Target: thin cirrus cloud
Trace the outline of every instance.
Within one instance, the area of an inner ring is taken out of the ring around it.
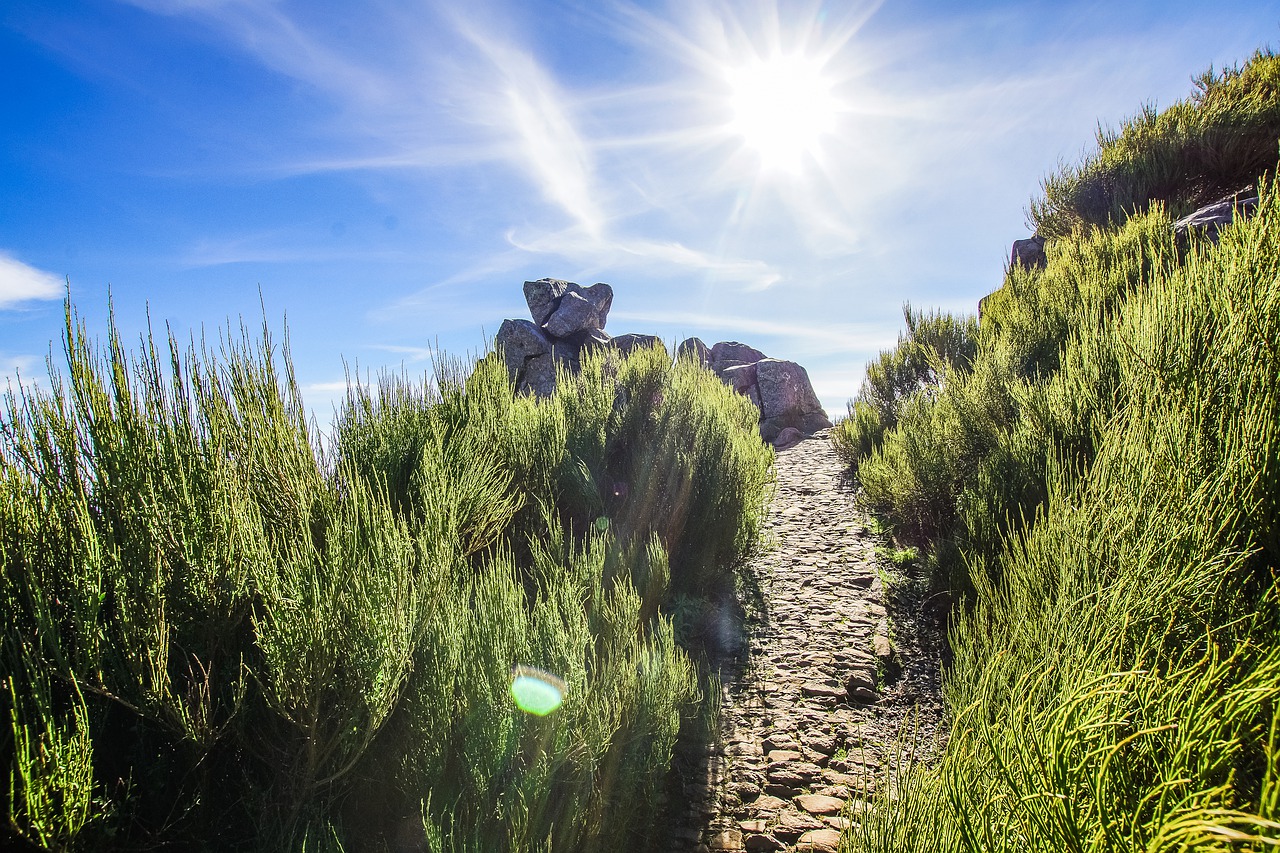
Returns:
[[[793,322],[777,321],[718,312],[677,311],[612,311],[609,319],[650,324],[658,324],[672,328],[738,332],[744,332],[776,339],[788,339],[804,342],[804,346],[825,352],[859,352],[865,350],[869,342],[892,341],[895,327],[869,323],[833,323],[820,327]]]
[[[480,87],[472,81],[466,97],[467,119],[501,137],[509,134],[512,145],[509,156],[518,161],[546,200],[556,205],[589,235],[599,239],[604,225],[604,215],[598,203],[599,189],[595,186],[593,156],[589,145],[578,130],[567,98],[540,64],[526,50],[498,40],[459,18],[455,26],[488,62],[488,84]]]
[[[381,345],[372,345],[368,348],[402,356],[405,363],[418,363],[432,360],[435,356],[434,348],[411,346],[379,344]]]
[[[47,388],[47,372],[44,361],[40,356],[8,353],[0,351],[0,393],[11,390],[16,391],[20,386],[29,387],[33,386]]]
[[[38,269],[22,262],[8,253],[0,251],[0,309],[13,308],[30,301],[59,299],[64,295],[65,285],[57,276]]]
[[[1234,27],[1229,10],[1185,22],[1154,3],[1138,18],[1072,0],[1027,14],[1006,4],[940,4],[921,17],[902,4],[800,0],[561,0],[547,5],[494,1],[345,4],[286,0],[125,0],[174,21],[179,39],[194,27],[273,76],[300,82],[279,105],[280,139],[253,146],[219,145],[215,170],[319,178],[291,184],[363,189],[372,222],[395,204],[427,209],[420,221],[396,207],[405,227],[370,238],[353,228],[345,241],[268,220],[204,225],[181,260],[190,267],[378,261],[379,295],[351,311],[352,347],[370,340],[413,341],[401,326],[463,337],[519,307],[519,280],[545,275],[617,284],[622,318],[734,337],[760,334],[783,357],[812,351],[815,374],[849,377],[842,395],[829,378],[832,396],[854,394],[864,351],[892,343],[901,302],[971,306],[1000,281],[1010,240],[1025,236],[1021,211],[1043,174],[1088,147],[1096,119],[1110,124],[1164,92],[1184,94],[1186,77],[1213,60],[1245,57],[1223,33]],[[779,54],[801,54],[819,64],[841,106],[834,128],[797,174],[773,175],[733,129],[733,81],[743,65]],[[1210,41],[1228,54],[1208,57],[1199,43]],[[18,303],[0,288],[0,306]],[[412,353],[365,348],[397,358]]]
[[[727,241],[716,227],[688,228],[688,222],[740,222],[746,217],[766,218],[779,203],[805,222],[792,229],[803,239],[826,232],[847,240],[852,234],[838,210],[813,205],[814,195],[783,190],[768,198],[743,197],[736,189],[752,166],[735,153],[724,129],[724,116],[690,89],[718,96],[716,76],[742,38],[708,51],[691,43],[679,47],[685,74],[650,84],[571,91],[517,38],[498,34],[456,11],[438,12],[435,27],[401,27],[382,57],[360,53],[360,44],[343,45],[289,4],[261,4],[231,0],[159,4],[153,0],[132,0],[149,11],[189,15],[214,28],[270,69],[317,86],[337,102],[339,123],[353,129],[347,136],[328,139],[334,150],[291,152],[293,159],[274,168],[281,172],[431,168],[501,164],[524,179],[524,185],[565,219],[534,215],[511,244],[528,255],[584,260],[588,258],[716,276],[752,289],[771,286],[784,278],[773,261],[749,250],[750,240]],[[662,44],[668,31],[655,26],[633,32],[640,50],[656,57],[673,49]],[[417,32],[427,29],[437,41],[441,23],[453,33],[446,59],[432,60]],[[834,53],[850,35],[846,27],[825,49]],[[717,209],[726,193],[736,197],[729,211]],[[287,251],[263,248],[267,256],[291,257]],[[622,17],[636,12],[625,4],[615,7]],[[640,259],[637,249],[653,252]],[[207,256],[207,246],[192,253]]]

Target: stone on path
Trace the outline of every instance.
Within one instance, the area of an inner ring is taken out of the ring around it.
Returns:
[[[773,833],[780,838],[787,838],[794,839],[809,831],[823,828],[824,824],[816,818],[807,814],[796,812],[785,812],[779,816],[778,824]]]
[[[844,801],[834,797],[811,794],[796,797],[795,802],[805,812],[815,815],[834,815],[839,813],[844,805]]]
[[[837,853],[840,837],[840,833],[834,829],[824,828],[808,832],[801,836],[797,848],[798,853]]]
[[[783,850],[787,847],[784,843],[772,835],[760,833],[748,835],[744,837],[744,845],[747,850],[752,851],[762,851],[762,853],[769,853],[773,851]]]
[[[806,437],[797,427],[787,426],[773,439],[774,449],[788,449]]]
[[[739,830],[728,829],[717,831],[708,841],[708,846],[711,851],[734,851],[743,849],[742,834]]]

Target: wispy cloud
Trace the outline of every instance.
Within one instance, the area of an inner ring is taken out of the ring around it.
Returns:
[[[244,235],[202,238],[176,255],[176,262],[182,266],[195,268],[247,263],[272,264],[284,264],[358,260],[365,261],[411,261],[420,259],[402,249],[378,250],[363,246],[319,245],[314,238],[301,235],[288,229],[277,229],[270,231]]]
[[[709,273],[721,281],[745,285],[749,289],[764,289],[780,281],[782,276],[778,269],[763,261],[719,256],[715,253],[695,249],[674,240],[667,241],[628,237],[608,238],[589,235],[577,230],[567,230],[526,237],[509,230],[506,238],[511,245],[527,253],[559,257],[578,267],[619,272],[659,269],[666,274],[685,272]]]
[[[544,197],[565,211],[586,233],[599,236],[605,220],[598,201],[599,188],[595,186],[592,148],[579,131],[569,100],[544,67],[523,47],[502,40],[460,17],[453,19],[459,31],[489,63],[489,86],[477,87],[474,81],[467,83],[469,107],[464,114],[497,135],[510,135],[514,143],[513,153]]]
[[[0,309],[11,308],[28,301],[58,299],[64,295],[65,284],[55,275],[38,269],[20,261],[7,252],[0,251]]]
[[[33,355],[0,352],[0,394],[11,389],[16,393],[20,385],[43,387],[47,385],[47,368],[44,358]]]
[[[423,263],[429,286],[363,309],[375,325],[430,321],[432,333],[496,323],[522,277],[599,278],[618,285],[622,320],[772,337],[845,362],[893,343],[901,301],[969,305],[998,283],[1010,240],[1023,236],[1021,210],[1055,159],[1073,159],[1090,140],[1094,121],[1128,115],[1173,76],[1181,86],[1199,54],[1192,25],[1150,7],[1151,26],[1138,27],[1110,7],[1067,2],[1028,17],[1019,10],[952,4],[921,20],[874,1],[833,4],[810,0],[683,0],[553,4],[574,35],[527,19],[538,13],[510,0],[429,1],[355,7],[277,0],[129,0],[140,7],[205,23],[263,66],[320,92],[328,107],[308,113],[307,145],[285,147],[252,165],[268,174],[391,173],[398,186],[420,176],[427,193],[447,184],[449,203],[424,198],[423,205],[447,225],[437,245],[386,260]],[[796,175],[765,175],[756,156],[731,132],[730,79],[735,66],[779,52],[800,52],[820,63],[842,105],[834,129]],[[376,258],[292,233],[202,240],[187,255],[189,265]],[[886,318],[892,324],[845,322],[850,317]],[[572,46],[567,39],[595,36],[599,43]],[[794,307],[792,289],[808,294],[804,307]],[[590,66],[576,64],[578,48],[592,56]],[[831,366],[829,385],[845,374]]]
[[[348,387],[348,383],[344,380],[340,381],[316,382],[302,385],[299,389],[305,397],[317,396],[315,397],[338,396],[344,395]]]
[[[244,50],[253,55],[266,66],[293,78],[306,81],[343,97],[367,103],[383,102],[392,95],[387,79],[369,66],[370,55],[353,58],[345,55],[341,46],[333,46],[314,28],[308,28],[298,17],[287,13],[284,4],[257,0],[123,0],[128,3],[158,14],[192,16],[223,30]]]
[[[614,311],[609,319],[659,325],[691,330],[728,331],[805,341],[810,345],[819,345],[823,351],[834,352],[868,349],[868,342],[893,341],[897,328],[873,323],[827,323],[820,326],[793,321],[775,321],[753,316],[734,315],[721,312],[677,311]]]
[[[403,361],[407,363],[416,363],[433,360],[435,354],[434,348],[396,345],[371,345],[370,349],[388,352],[404,356]]]

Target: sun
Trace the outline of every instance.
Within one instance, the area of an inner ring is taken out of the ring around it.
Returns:
[[[833,83],[825,73],[822,61],[801,54],[780,54],[727,68],[725,74],[729,92],[728,104],[730,115],[727,130],[741,139],[758,157],[762,170],[797,173],[808,158],[817,156],[825,137],[835,132],[842,104],[833,91]]]

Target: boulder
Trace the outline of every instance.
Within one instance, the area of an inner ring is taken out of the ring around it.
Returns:
[[[613,297],[613,291],[610,285],[600,282],[585,288],[580,288],[580,293],[595,306],[600,318],[600,330],[605,327],[608,313],[611,308]]]
[[[656,345],[662,345],[665,352],[665,346],[660,337],[652,335],[630,333],[612,337],[612,345],[624,355],[629,354],[637,349],[650,348]]]
[[[1214,243],[1218,243],[1218,232],[1221,227],[1234,221],[1236,215],[1246,216],[1256,208],[1259,200],[1252,187],[1246,187],[1232,195],[1197,210],[1172,224],[1174,232],[1179,241],[1186,241],[1192,229],[1202,231],[1206,237]]]
[[[803,440],[805,436],[800,430],[795,427],[788,426],[781,430],[772,442],[775,448],[779,450],[786,449],[793,446]]]
[[[534,281],[524,281],[524,294],[534,323],[540,327],[547,322],[558,306],[561,297],[571,288],[578,286],[568,281],[547,278]]]
[[[607,333],[597,329],[585,329],[555,341],[555,346],[567,350],[572,350],[575,358],[587,350],[593,348],[601,348],[611,345],[613,341]]]
[[[586,289],[570,281],[547,278],[524,283],[524,293],[534,324],[544,328],[565,305],[566,297],[571,294],[576,298],[569,300],[571,306],[555,327],[547,330],[556,337],[586,328],[603,329],[612,303],[613,291],[609,284],[597,283]],[[564,332],[558,330],[578,322],[583,318],[590,318],[591,322],[573,326]],[[579,299],[590,305],[590,309],[578,304]]]
[[[523,375],[517,389],[519,391],[530,391],[538,397],[549,397],[554,390],[556,382],[556,362],[552,355],[549,353],[527,360]]]
[[[750,389],[756,386],[758,381],[757,367],[755,363],[730,366],[724,369],[720,374],[722,380],[739,393],[746,395]]]
[[[542,328],[552,337],[563,338],[584,331],[597,331],[603,328],[603,322],[597,306],[580,293],[570,291],[563,294],[557,307]]]
[[[710,365],[710,350],[704,342],[699,338],[695,337],[691,337],[682,342],[677,349],[677,358],[690,354],[694,358],[698,360],[701,365],[706,366]]]
[[[1042,269],[1047,265],[1047,258],[1044,248],[1046,239],[1038,235],[1034,235],[1030,238],[1014,241],[1012,249],[1011,266],[1021,266]]]
[[[717,343],[710,349],[710,368],[720,376],[726,368],[739,365],[756,363],[765,358],[763,353],[747,345],[734,341]]]
[[[756,408],[760,409],[761,401],[757,384],[756,364],[743,364],[726,367],[719,377],[737,392],[748,397]]]
[[[762,359],[756,365],[761,414],[761,435],[764,440],[772,442],[788,427],[793,427],[807,435],[832,426],[813,389],[805,369],[794,362],[775,359]]]
[[[509,373],[514,382],[519,382],[526,367],[528,360],[552,352],[552,343],[538,327],[528,320],[508,320],[503,322],[495,338],[495,348],[501,352]]]

